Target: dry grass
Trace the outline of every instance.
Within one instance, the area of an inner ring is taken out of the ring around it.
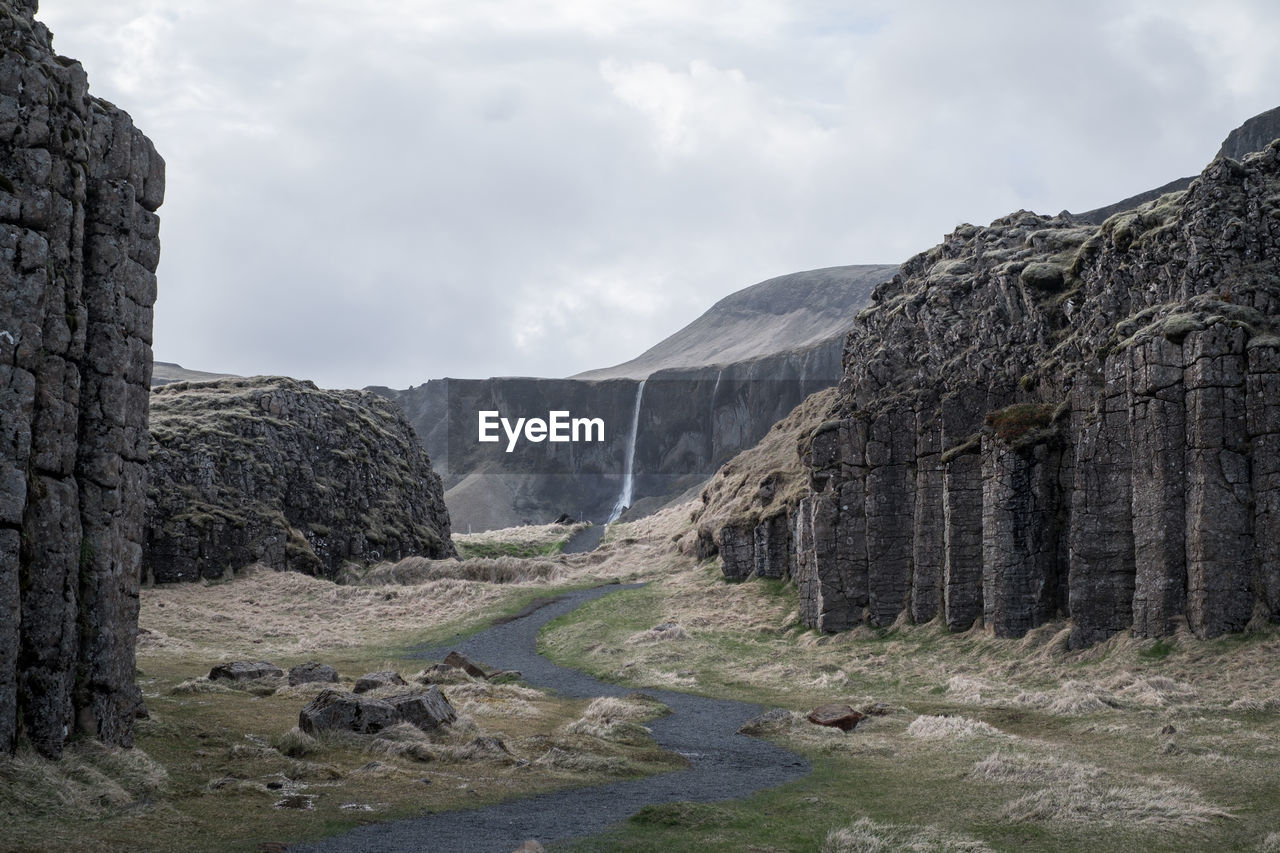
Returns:
[[[685,550],[691,553],[697,527],[704,527],[714,531],[731,518],[766,514],[797,505],[807,483],[807,474],[801,465],[797,450],[798,443],[824,419],[836,400],[836,389],[830,388],[811,395],[780,421],[754,446],[737,455],[719,469],[702,493],[702,503],[694,505],[688,517],[694,523],[683,541]],[[770,485],[766,488],[767,500],[761,494],[761,487],[767,480]]]
[[[455,533],[452,538],[458,553],[464,560],[475,557],[533,557],[557,554],[573,536],[591,525],[585,522],[569,525],[555,524],[527,525],[468,534]]]
[[[946,740],[950,741],[974,738],[1005,738],[1010,737],[988,723],[959,716],[938,716],[920,715],[906,729],[907,736],[928,740]]]
[[[167,771],[140,749],[129,750],[107,747],[94,740],[74,741],[59,762],[49,762],[25,747],[14,756],[0,756],[0,815],[48,816],[63,820],[92,820],[137,807],[158,794],[167,781]]]
[[[1198,825],[1231,816],[1226,810],[1206,803],[1198,792],[1185,785],[1137,785],[1100,788],[1093,785],[1078,784],[1066,786],[1051,786],[1024,796],[1010,803],[1001,810],[1001,817],[1014,822],[1042,822],[1051,821],[1084,823],[1093,828],[1121,825],[1168,829]]]
[[[570,571],[564,562],[548,558],[526,559],[509,556],[493,557],[473,557],[462,561],[451,559],[433,560],[420,557],[409,557],[395,563],[381,563],[370,569],[359,581],[363,586],[394,585],[415,585],[435,580],[452,579],[479,581],[494,584],[507,584],[537,581],[560,581],[565,579]]]
[[[993,853],[992,849],[985,844],[933,826],[908,826],[880,823],[864,817],[846,827],[830,831],[821,848],[822,853],[898,853],[902,851],[914,851],[920,853]]]

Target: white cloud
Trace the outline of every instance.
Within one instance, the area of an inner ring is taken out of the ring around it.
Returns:
[[[61,0],[42,11],[60,51],[84,61],[94,92],[122,105],[154,140],[170,166],[156,335],[156,357],[203,369],[291,373],[329,385],[414,384],[435,376],[565,375],[631,358],[731,291],[784,272],[837,264],[890,262],[931,246],[960,221],[984,222],[1022,206],[1046,212],[1094,207],[1200,169],[1231,126],[1275,104],[1280,11],[1259,0],[1206,5],[1185,0],[1019,5],[987,0],[953,3],[618,0],[377,2],[209,0]]]

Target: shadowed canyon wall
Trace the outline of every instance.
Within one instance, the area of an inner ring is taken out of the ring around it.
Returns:
[[[159,251],[157,210],[164,196],[164,162],[125,112],[89,95],[85,71],[77,62],[54,55],[48,29],[34,21],[36,2],[0,2],[0,287],[5,295],[0,305],[0,751],[12,751],[21,733],[45,756],[58,757],[69,734],[77,730],[116,745],[131,745],[133,719],[139,705],[134,658],[147,453],[152,316]]]
[[[1167,636],[1183,623],[1201,637],[1242,630],[1253,618],[1280,617],[1280,350],[1275,324],[1280,308],[1280,142],[1241,160],[1217,159],[1189,186],[1094,225],[1066,215],[1049,218],[1021,211],[983,228],[962,226],[937,247],[908,261],[894,280],[878,288],[848,337],[838,399],[798,443],[809,486],[775,518],[705,527],[698,551],[721,554],[726,576],[778,575],[777,539],[790,539],[786,571],[797,583],[805,623],[825,631],[940,618],[957,632],[981,622],[998,636],[1017,637],[1053,618],[1070,617],[1072,646],[1085,646],[1130,628],[1139,637]]]

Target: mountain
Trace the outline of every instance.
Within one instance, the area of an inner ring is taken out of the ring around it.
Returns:
[[[865,305],[874,286],[893,276],[897,268],[892,265],[852,265],[799,272],[770,279],[727,296],[691,323],[634,359],[612,367],[587,371],[574,375],[574,379],[644,378],[658,371],[725,365],[807,350],[841,341],[848,330],[851,317]]]
[[[456,530],[479,530],[553,520],[563,513],[601,523],[634,506],[633,514],[657,506],[703,483],[723,461],[756,441],[807,395],[836,383],[842,372],[840,356],[844,334],[874,286],[895,274],[896,266],[864,265],[815,270],[774,278],[724,298],[692,323],[630,362],[564,379],[506,377],[483,380],[439,379],[408,389],[370,388],[402,406],[446,484],[446,501]],[[509,452],[500,444],[478,443],[478,411],[497,411],[513,417],[542,417],[559,410],[602,420],[605,434],[600,442],[526,445]]]

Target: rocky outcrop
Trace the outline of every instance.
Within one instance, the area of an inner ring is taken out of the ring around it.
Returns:
[[[1022,211],[983,228],[962,225],[941,245],[908,261],[895,279],[878,289],[848,338],[838,399],[799,443],[809,488],[789,506],[795,550],[791,565],[805,623],[823,630],[940,618],[955,631],[980,622],[998,636],[1017,637],[1053,618],[1070,617],[1072,646],[1084,646],[1129,629],[1142,638],[1168,635],[1183,623],[1203,637],[1241,630],[1256,616],[1280,617],[1277,504],[1280,276],[1280,141],[1241,161],[1217,159],[1189,187],[1092,226],[1070,216],[1044,217]],[[756,551],[748,562],[734,551],[723,563],[728,577],[760,574],[766,562]],[[722,522],[707,535],[736,543],[746,537]]]
[[[379,396],[357,391],[321,391],[311,383],[274,376],[199,383],[174,383],[154,390],[151,403],[152,462],[150,487],[147,492],[144,570],[157,583],[220,577],[252,563],[334,578],[345,563],[396,560],[413,555],[440,558],[455,554],[440,482],[402,413]]]
[[[140,697],[134,683],[134,657],[147,452],[147,389],[150,377],[152,316],[159,251],[157,210],[164,196],[164,162],[124,112],[90,95],[82,65],[53,53],[49,31],[33,19],[36,2],[0,2],[0,299],[0,753],[13,751],[22,734],[44,755],[57,757],[71,732],[87,733],[112,744],[129,746]]]
[[[893,275],[896,266],[868,265],[814,270],[771,279],[724,298],[694,322],[630,362],[565,379],[497,378],[482,380],[437,379],[406,390],[370,388],[401,405],[443,477],[455,527],[474,530],[551,521],[563,512],[599,523],[608,521],[619,506],[636,506],[636,515],[702,484],[724,461],[760,440],[774,424],[809,395],[840,381],[842,343],[853,313],[865,305],[872,288]],[[545,417],[551,409],[604,420],[606,437],[602,443],[524,445],[508,455],[501,446],[476,442],[478,410],[497,410],[510,417]]]

